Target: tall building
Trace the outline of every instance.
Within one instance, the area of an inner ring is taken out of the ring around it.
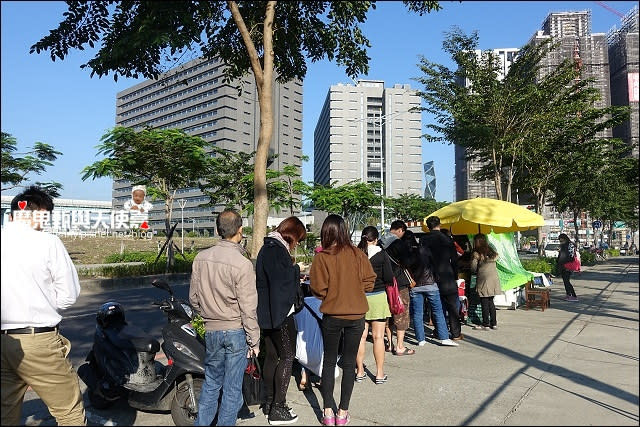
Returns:
[[[254,152],[257,148],[260,115],[257,91],[252,76],[242,78],[242,94],[237,93],[239,82],[225,83],[223,75],[224,65],[217,60],[200,58],[184,64],[161,75],[158,80],[147,80],[118,93],[116,103],[116,125],[128,127],[139,130],[147,126],[158,129],[178,128],[192,135],[199,136],[218,147],[234,152]],[[299,80],[284,84],[274,82],[273,104],[274,126],[270,153],[279,155],[269,167],[280,170],[287,165],[302,166],[302,84]],[[197,187],[183,188],[177,191],[173,222],[181,216],[179,200],[187,201],[183,211],[185,230],[207,230],[211,232],[215,229],[215,218],[210,207],[198,207],[209,200]],[[114,181],[112,194],[114,209],[119,209],[131,196],[131,183],[124,181]],[[153,228],[164,229],[164,203],[156,200],[150,214],[150,224]]]
[[[540,43],[546,39],[551,38],[560,43],[559,47],[550,52],[541,62],[541,77],[555,69],[566,59],[571,59],[575,61],[580,70],[580,79],[595,79],[591,85],[599,90],[600,98],[595,105],[600,108],[611,106],[610,88],[609,57],[605,33],[591,33],[591,14],[589,10],[575,12],[550,12],[543,22],[542,28],[533,35],[529,42]],[[598,137],[612,137],[611,128],[598,133]]]
[[[434,165],[434,161],[429,161],[424,163],[424,169],[425,185],[424,198],[431,199],[435,200],[436,192],[436,178]]]
[[[622,139],[630,145],[634,144],[634,156],[638,158],[639,106],[639,21],[638,6],[636,5],[622,18],[621,27],[618,29],[614,27],[607,34],[607,40],[609,60],[611,95],[611,105],[629,106],[631,111],[630,120],[613,129],[613,136]]]
[[[465,148],[456,144],[454,147],[455,171],[455,200],[458,201],[477,197],[490,198],[497,198],[494,182],[490,180],[479,181],[473,178],[473,174],[481,168],[482,164],[479,160],[473,159],[467,159],[467,153]],[[519,51],[517,48],[500,48],[492,50],[493,55],[496,57],[499,65],[498,78],[500,81],[506,76],[511,66],[515,60]],[[470,81],[466,80],[464,82],[460,81],[459,84],[466,86],[470,85]],[[482,50],[476,50],[476,55],[481,56]]]
[[[340,185],[356,181],[382,184],[386,196],[395,197],[403,193],[420,195],[422,187],[422,146],[421,135],[422,131],[421,112],[416,109],[420,106],[420,96],[406,84],[396,84],[391,88],[385,88],[383,80],[359,80],[356,85],[346,84],[332,85],[327,95],[314,132],[314,181],[319,184],[327,185],[336,181]]]

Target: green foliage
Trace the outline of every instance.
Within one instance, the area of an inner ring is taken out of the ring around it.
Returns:
[[[405,221],[421,221],[429,214],[449,204],[449,202],[437,202],[432,199],[425,198],[415,194],[401,194],[397,197],[393,198],[385,198],[385,211],[389,211],[391,217]]]
[[[162,255],[154,265],[157,254],[150,252],[125,252],[122,254],[115,253],[104,258],[106,263],[137,262],[144,262],[144,264],[136,265],[115,265],[103,266],[92,269],[81,268],[77,271],[80,276],[91,277],[107,277],[111,278],[126,277],[132,277],[165,273],[166,260],[166,256]],[[172,273],[190,273],[193,260],[198,253],[194,253],[185,252],[186,261],[181,255],[177,255],[174,260],[174,264],[172,268]]]
[[[25,183],[28,179],[29,174],[41,175],[62,153],[56,150],[50,145],[40,142],[34,143],[33,147],[27,151],[22,153],[17,153],[17,139],[10,134],[5,132],[1,132],[0,144],[1,152],[1,190],[3,191],[18,187],[26,187]],[[35,182],[35,184],[52,197],[59,197],[62,184],[55,182]]]
[[[581,265],[587,266],[591,266],[596,264],[595,254],[589,251],[584,251],[580,250]]]
[[[363,225],[365,219],[370,216],[375,215],[375,211],[380,204],[381,199],[378,193],[379,187],[379,183],[365,183],[354,181],[343,185],[337,186],[335,182],[327,186],[315,185],[309,194],[309,198],[317,209],[325,211],[330,214],[337,214],[342,216],[347,223],[351,235],[357,226]]]
[[[611,257],[611,256],[615,257],[620,256],[620,252],[619,249],[615,249],[611,248],[605,250],[606,254]]]
[[[248,227],[243,227],[243,234],[246,235],[251,235],[253,234],[253,230],[252,227],[246,226]]]
[[[194,231],[188,231],[190,232],[186,233],[186,237],[199,237],[199,233]]]
[[[191,323],[200,338],[204,339],[206,331],[203,318],[200,314],[196,314],[193,319]]]
[[[544,273],[553,273],[555,270],[555,259],[551,258],[543,257],[537,257],[532,259],[520,259],[522,265],[525,270],[533,272]]]

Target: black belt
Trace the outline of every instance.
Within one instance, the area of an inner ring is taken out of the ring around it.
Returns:
[[[50,332],[58,330],[58,325],[51,327],[29,327],[13,329],[3,330],[0,332],[3,334],[32,334]]]

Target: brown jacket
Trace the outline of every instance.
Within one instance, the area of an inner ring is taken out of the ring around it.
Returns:
[[[253,348],[259,346],[260,332],[256,315],[257,301],[256,279],[252,263],[243,254],[243,249],[239,244],[226,240],[221,240],[218,244],[198,254],[195,258],[193,263],[189,293],[189,301],[204,320],[206,330],[213,331],[227,330],[244,328],[249,346]]]
[[[313,294],[322,300],[320,311],[325,314],[348,320],[356,320],[363,317],[369,309],[365,293],[372,291],[376,277],[375,273],[368,258],[364,252],[354,247],[354,251],[347,247],[335,255],[324,252],[320,252],[315,255],[310,270],[310,288]]]
[[[477,280],[476,289],[480,297],[488,297],[502,294],[496,263],[497,257],[489,258],[474,251],[472,255],[471,268],[473,273],[477,271]]]

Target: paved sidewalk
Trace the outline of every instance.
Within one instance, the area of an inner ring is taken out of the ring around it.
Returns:
[[[497,310],[499,330],[479,331],[463,326],[464,339],[457,348],[429,344],[418,348],[411,330],[407,333],[409,346],[416,349],[416,355],[403,357],[388,355],[385,361],[385,372],[389,377],[388,383],[378,386],[371,380],[355,384],[350,406],[352,425],[639,425],[638,258],[621,257],[591,268],[572,279],[580,302],[564,302],[564,289],[561,278],[554,279],[551,307],[543,312],[538,309]],[[299,416],[298,425],[319,425],[322,400],[319,389],[300,393],[292,379],[287,396],[290,405]],[[252,407],[257,418],[239,421],[238,426],[269,425],[257,407]],[[368,342],[365,364],[375,369],[371,346]],[[339,402],[339,377],[336,382],[335,397]]]
[[[580,302],[566,302],[561,278],[556,278],[552,287],[551,307],[543,312],[538,309],[497,310],[499,330],[477,331],[463,325],[464,339],[457,348],[437,346],[434,342],[418,348],[411,329],[407,333],[407,345],[417,351],[413,356],[398,357],[386,353],[385,372],[390,379],[386,384],[376,385],[371,379],[355,384],[350,406],[351,425],[639,425],[639,408],[638,257],[620,257],[587,269],[572,279]],[[120,414],[97,411],[87,406],[89,425],[173,425],[170,415],[145,413],[128,409]],[[299,416],[298,425],[319,425],[322,401],[318,388],[301,393],[292,379],[287,396],[288,402]],[[251,406],[256,417],[237,421],[239,426],[269,425],[257,406]],[[55,425],[52,419],[31,416],[25,420],[27,425]],[[32,392],[28,392],[27,414],[43,404]],[[371,343],[367,343],[365,365],[374,367]],[[338,402],[340,377],[336,381],[335,395]]]

